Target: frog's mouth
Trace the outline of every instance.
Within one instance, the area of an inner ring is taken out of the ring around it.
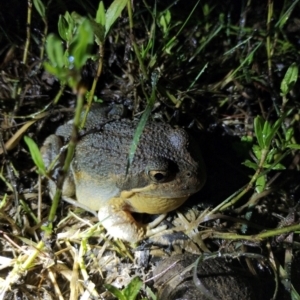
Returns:
[[[139,213],[158,214],[167,213],[178,208],[180,206],[186,201],[188,197],[170,198],[164,197],[160,197],[137,193],[133,193],[130,197],[126,199],[126,203],[130,206],[130,211]]]

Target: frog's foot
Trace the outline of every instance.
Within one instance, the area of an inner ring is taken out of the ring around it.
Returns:
[[[109,201],[108,205],[106,205],[100,208],[98,213],[98,217],[100,221],[109,234],[114,238],[118,238],[132,243],[137,242],[145,238],[162,231],[166,229],[166,226],[161,226],[154,228],[156,226],[161,222],[165,215],[159,217],[152,222],[148,224],[142,224],[137,222],[133,217],[130,211],[126,210],[126,206],[124,204],[124,199],[120,198],[114,198]]]
[[[168,215],[166,214],[161,214],[160,216],[155,219],[150,223],[147,224],[147,228],[146,235],[148,237],[150,237],[156,234],[166,230],[167,228],[167,226],[165,225],[158,226],[165,218]]]

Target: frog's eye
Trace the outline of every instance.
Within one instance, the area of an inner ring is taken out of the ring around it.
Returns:
[[[151,180],[157,183],[161,183],[166,181],[168,179],[169,173],[166,171],[158,170],[160,171],[154,170],[152,170],[148,172],[148,174]]]

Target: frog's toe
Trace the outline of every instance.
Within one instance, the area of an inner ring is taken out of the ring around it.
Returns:
[[[150,237],[158,233],[160,233],[166,230],[167,229],[167,225],[164,225],[158,226],[165,218],[168,215],[166,214],[161,214],[151,222],[147,224],[146,231],[146,236],[149,237]]]

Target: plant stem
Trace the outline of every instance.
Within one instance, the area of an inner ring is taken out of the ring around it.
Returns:
[[[57,188],[54,196],[49,215],[48,220],[50,224],[50,230],[52,230],[52,224],[55,218],[57,209],[62,192],[63,183],[67,174],[74,154],[76,145],[77,144],[79,125],[80,127],[80,117],[83,105],[83,97],[82,93],[78,93],[77,96],[77,100],[75,114],[73,123],[73,127],[69,142],[68,147],[66,158],[62,169],[62,173],[58,180],[57,184]]]
[[[87,117],[88,113],[90,110],[95,92],[96,87],[100,76],[102,72],[103,67],[104,49],[103,45],[104,44],[100,43],[99,48],[99,58],[97,72],[95,77],[94,78],[91,90],[90,91],[87,103],[87,105],[82,122],[80,126],[82,128],[84,127]]]
[[[63,84],[60,86],[60,88],[53,101],[54,105],[57,104],[60,98],[63,93],[66,86],[67,85]]]
[[[263,149],[261,153],[261,157],[260,161],[259,166],[255,173],[252,177],[250,181],[246,187],[238,194],[232,199],[224,204],[223,202],[209,213],[212,214],[216,212],[217,211],[223,211],[229,207],[233,205],[245,195],[248,191],[252,189],[254,184],[261,174],[262,170],[263,170],[263,166],[265,162],[269,149]]]
[[[28,0],[27,18],[26,31],[26,39],[24,51],[23,55],[23,59],[22,61],[24,65],[27,63],[28,54],[29,44],[30,46],[31,28],[31,24],[32,6],[32,1],[30,0]]]
[[[127,0],[127,5],[129,21],[130,37],[137,59],[138,59],[140,68],[146,80],[150,79],[149,78],[149,77],[144,64],[138,47],[135,41],[135,39],[133,33],[133,18],[132,13],[131,0],[129,0],[128,2]]]
[[[43,35],[41,43],[40,54],[40,62],[38,66],[38,69],[40,69],[42,65],[42,62],[44,58],[45,46],[46,41],[46,37],[48,33],[48,23],[46,18],[42,18],[43,21],[45,26],[44,29]]]
[[[272,0],[268,0],[268,8],[267,25],[267,33],[266,44],[268,68],[269,75],[270,79],[272,75],[272,64],[271,60],[272,54],[271,46],[270,31],[270,23],[272,19],[273,15],[273,2]]]
[[[230,239],[237,240],[247,240],[255,242],[256,241],[260,241],[267,238],[289,233],[299,231],[300,229],[300,224],[295,224],[293,225],[274,229],[265,231],[255,235],[241,235],[234,233],[214,232],[212,232],[211,237],[216,238],[218,238],[230,240]]]

